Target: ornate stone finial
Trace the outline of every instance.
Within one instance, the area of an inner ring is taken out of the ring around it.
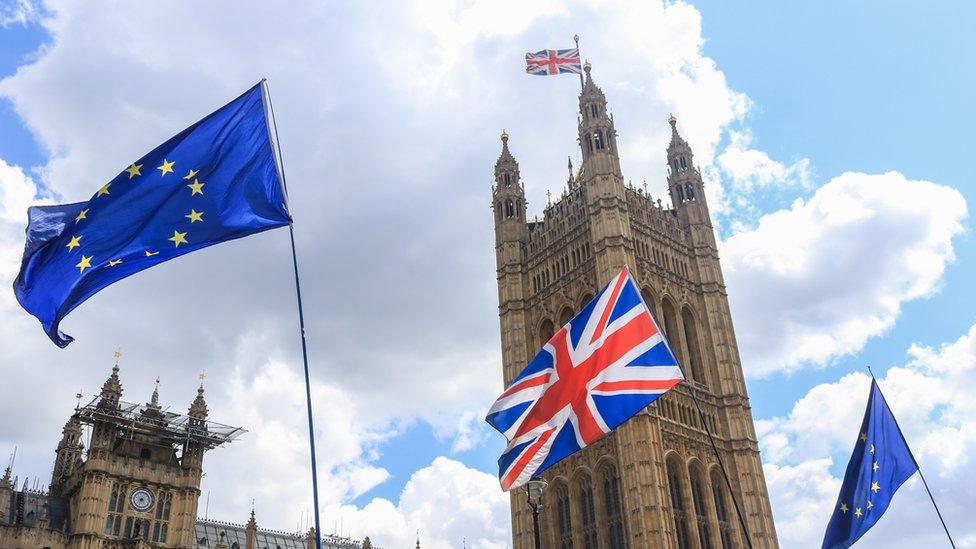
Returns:
[[[101,407],[117,407],[122,394],[122,389],[119,374],[119,360],[121,356],[121,351],[116,351],[115,354],[116,361],[111,374],[104,383],[100,393],[100,399],[98,405]]]
[[[588,60],[584,62],[583,69],[585,73],[586,73],[588,77],[592,67],[591,63]]]
[[[196,397],[189,408],[188,415],[190,417],[199,420],[206,420],[208,413],[208,409],[205,401],[203,384],[201,384],[198,389]]]
[[[252,508],[250,513],[250,517],[246,525],[246,530],[256,530],[257,526],[253,498],[252,501]]]
[[[80,404],[81,400],[83,397],[83,393],[79,389],[79,392],[75,394],[76,398],[76,410],[80,408]]]
[[[551,200],[551,191],[549,190],[546,191],[547,198],[547,202],[548,206],[551,206],[552,205]]]
[[[504,129],[500,137],[503,144],[506,144],[509,138],[509,135]]]
[[[363,541],[362,545],[362,549],[372,549],[372,545],[369,536],[366,536]]]
[[[151,397],[150,405],[158,408],[159,393],[158,388],[159,390],[160,378],[158,375],[155,380],[154,386],[154,390]]]
[[[669,116],[668,121],[672,128],[676,129],[677,118],[676,117],[673,113],[670,113]]]
[[[122,356],[121,348],[120,348],[115,351],[114,355],[115,359],[115,367],[117,368],[119,365],[120,360]]]

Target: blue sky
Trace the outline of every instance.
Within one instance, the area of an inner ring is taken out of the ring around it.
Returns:
[[[472,415],[481,405],[462,405],[465,391],[484,401],[497,384],[497,340],[490,234],[486,196],[500,128],[509,129],[533,205],[563,180],[565,155],[573,155],[575,92],[564,80],[543,81],[522,75],[519,58],[524,50],[564,46],[560,38],[578,32],[620,124],[623,144],[650,143],[650,153],[624,158],[625,177],[644,178],[659,189],[667,111],[676,110],[700,161],[711,163],[728,197],[747,199],[748,208],[727,207],[719,216],[725,263],[737,263],[743,240],[735,235],[756,230],[762,216],[810,202],[845,172],[900,175],[957,190],[968,205],[976,204],[975,170],[969,156],[974,118],[971,96],[976,84],[976,5],[960,2],[936,7],[908,2],[802,3],[707,1],[669,5],[663,26],[646,29],[674,40],[678,58],[713,59],[715,68],[689,65],[691,86],[737,113],[697,114],[703,105],[668,92],[671,67],[651,67],[672,46],[656,44],[632,57],[605,32],[632,8],[615,2],[591,22],[599,7],[556,4],[548,15],[542,6],[515,24],[504,10],[465,23],[462,6],[434,15],[419,7],[390,15],[349,8],[310,8],[309,22],[327,13],[319,28],[278,21],[285,34],[266,55],[245,36],[216,24],[213,38],[194,36],[200,63],[179,63],[179,46],[169,35],[139,37],[145,56],[121,53],[126,38],[87,39],[72,8],[60,6],[57,26],[33,18],[0,26],[0,80],[31,66],[0,89],[0,160],[25,171],[33,184],[73,199],[98,186],[89,179],[162,141],[260,73],[270,75],[293,178],[325,183],[344,177],[357,182],[317,191],[311,198],[363,213],[323,227],[363,235],[361,247],[344,247],[325,233],[302,235],[312,256],[308,280],[348,283],[326,258],[345,254],[365,265],[364,287],[383,287],[375,301],[402,309],[419,306],[415,296],[441,290],[436,284],[412,286],[417,278],[465,277],[464,288],[444,290],[481,307],[435,305],[426,320],[436,358],[412,356],[407,344],[356,356],[354,328],[364,323],[391,330],[370,302],[347,304],[328,283],[310,291],[312,301],[337,313],[316,318],[322,330],[311,352],[321,353],[323,386],[317,416],[328,416],[339,402],[370,414],[396,390],[370,395],[370,362],[436,377],[477,355],[469,371],[444,380],[451,396],[444,405],[406,404],[340,442],[326,481],[338,486],[324,523],[342,516],[352,530],[380,516],[388,520],[388,544],[405,539],[401,522],[424,521],[422,512],[408,508],[409,491],[447,466],[439,456],[458,462],[480,483],[491,473],[502,442]],[[920,355],[907,353],[913,343],[935,350],[963,336],[975,322],[976,247],[968,218],[961,219],[964,230],[948,237],[955,257],[918,297],[900,298],[892,326],[866,336],[853,352],[831,352],[825,359],[802,357],[796,365],[753,370],[748,381],[754,416],[774,426],[759,429],[764,451],[780,433],[798,450],[806,447],[792,412],[819,387],[843,385],[844,375],[872,366],[880,378],[893,366],[897,374]],[[275,395],[292,378],[276,364],[294,362],[291,310],[282,311],[211,331],[195,346],[163,356],[173,362],[202,360],[234,372],[236,397],[229,388],[217,411],[241,412],[237,396]],[[108,352],[121,339],[130,347],[160,350],[137,328],[125,326],[125,304],[141,286],[246,262],[246,249],[239,247],[146,276],[105,298],[101,317],[84,307],[71,327],[90,332],[65,356],[42,349],[46,361],[69,357],[85,361],[87,371],[70,379],[93,390],[107,362],[79,355]],[[736,132],[749,133],[748,149],[766,153],[777,165],[791,166],[808,159],[807,184],[776,182],[745,191],[720,163]],[[829,458],[826,494],[842,472],[849,449],[844,441],[810,456],[770,457],[767,476],[800,469],[816,457]],[[423,61],[359,72],[353,58],[323,61],[344,51],[368,51],[386,39],[402,45],[402,56]],[[48,446],[54,447],[58,424],[50,423],[26,449],[30,474],[46,475]],[[69,113],[62,129],[54,114],[77,83],[79,94],[105,92],[91,99],[93,115]],[[255,438],[280,435],[290,449],[302,446],[277,430],[295,424],[242,414]],[[113,62],[158,85],[144,100],[119,83]],[[398,205],[429,201],[432,189],[446,206],[423,219],[396,212]],[[380,162],[366,154],[334,154],[347,131],[355,144],[381,146]],[[809,544],[819,519],[815,512],[782,543]],[[437,328],[435,314],[464,316],[464,336]],[[939,217],[940,205],[923,202],[944,195],[919,188],[919,208],[929,221]],[[440,273],[425,270],[427,259],[449,245],[456,250]],[[135,367],[133,387],[152,378],[162,366],[145,356],[145,368]],[[299,479],[281,496],[265,483],[254,489],[269,502],[301,491]],[[741,341],[758,313],[733,308]],[[251,498],[225,494],[225,513],[239,513]],[[248,338],[267,344],[269,363],[249,355]],[[778,521],[787,491],[769,477]],[[168,104],[167,88],[182,78],[201,87],[197,95],[182,85]],[[451,51],[477,56],[482,65],[459,68]],[[277,20],[257,10],[239,15],[241,21]],[[113,19],[97,17],[90,26],[113,32]],[[163,306],[160,324],[182,318]],[[433,127],[439,130],[427,149],[418,145]],[[735,109],[735,93],[748,97],[748,108]],[[262,237],[270,250],[282,249],[273,236]],[[201,313],[204,321],[222,322],[220,314]],[[859,416],[836,430],[855,431]],[[60,422],[63,406],[44,417]],[[857,279],[850,285],[869,289],[871,280]],[[508,517],[495,498],[494,516]],[[926,420],[948,421],[936,409]],[[397,274],[377,256],[402,266]],[[20,437],[12,428],[0,444]],[[857,265],[838,265],[856,277]],[[135,131],[129,116],[145,121]],[[247,289],[247,278],[228,282]],[[718,70],[725,81],[708,84]],[[458,230],[457,242],[441,234]],[[304,466],[301,455],[285,463]]]

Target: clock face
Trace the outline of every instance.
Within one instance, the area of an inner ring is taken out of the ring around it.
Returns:
[[[153,494],[148,490],[141,488],[133,491],[130,498],[131,507],[137,511],[144,512],[151,508],[153,504]]]

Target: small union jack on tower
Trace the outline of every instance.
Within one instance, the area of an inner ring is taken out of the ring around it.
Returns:
[[[628,269],[624,268],[604,289],[550,339],[495,402],[485,420],[506,437],[509,444],[499,460],[499,474],[502,488],[507,491],[520,486],[561,460],[602,438],[684,379],[675,358],[639,293]]]
[[[526,73],[534,75],[555,75],[566,73],[581,74],[582,70],[580,54],[578,49],[565,49],[561,50],[543,50],[533,53],[526,53]]]

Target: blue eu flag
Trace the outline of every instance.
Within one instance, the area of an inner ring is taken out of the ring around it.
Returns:
[[[13,286],[18,302],[40,321],[48,336],[60,347],[66,347],[73,339],[59,330],[59,323],[68,313],[98,291],[123,278],[163,262],[201,248],[291,223],[276,157],[272,147],[265,105],[265,87],[260,83],[230,103],[185,130],[136,161],[103,186],[88,202],[29,208],[26,244],[20,272]]]
[[[840,493],[824,537],[822,548],[848,548],[872,527],[885,512],[896,490],[918,470],[918,466],[876,382],[873,378],[866,411],[854,450],[848,466]]]

